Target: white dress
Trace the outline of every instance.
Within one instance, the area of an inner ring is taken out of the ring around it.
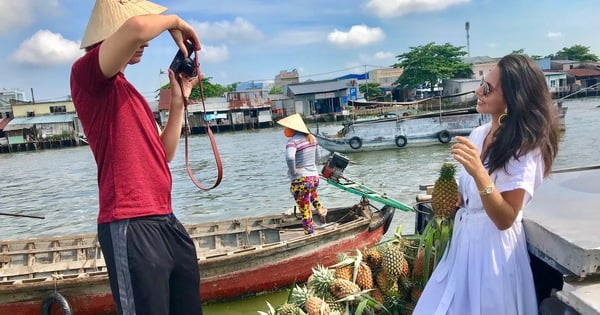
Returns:
[[[456,213],[453,233],[450,246],[431,276],[413,314],[424,315],[518,315],[538,315],[537,303],[534,285],[522,222],[522,211],[518,216],[513,225],[504,231],[500,231],[491,220],[483,208],[480,195],[473,179],[462,167],[459,178],[459,187],[465,203]],[[538,149],[516,160],[512,158],[505,173],[504,168],[494,172],[491,176],[496,188],[500,192],[521,188],[525,190],[524,207],[531,200],[534,190],[542,183],[544,164]],[[483,142],[491,127],[489,123],[474,129],[469,138],[477,147],[482,148]]]

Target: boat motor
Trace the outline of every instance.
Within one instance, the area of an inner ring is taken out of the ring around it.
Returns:
[[[340,153],[334,152],[328,159],[323,168],[321,172],[323,176],[327,179],[331,179],[337,181],[343,174],[344,169],[348,166],[349,160],[346,156]]]

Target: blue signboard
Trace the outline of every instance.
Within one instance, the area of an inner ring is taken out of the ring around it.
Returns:
[[[356,87],[352,87],[349,89],[350,93],[350,100],[357,100],[357,89]]]

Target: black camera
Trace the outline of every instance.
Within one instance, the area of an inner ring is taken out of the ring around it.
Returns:
[[[173,60],[169,68],[177,74],[182,73],[188,77],[192,77],[196,76],[195,60],[191,58],[193,53],[194,53],[193,48],[193,44],[186,40],[185,44],[188,54],[188,58],[184,57],[184,54],[179,49]]]

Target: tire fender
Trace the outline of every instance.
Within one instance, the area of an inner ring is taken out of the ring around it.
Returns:
[[[396,145],[401,148],[405,146],[406,146],[407,142],[407,138],[405,136],[401,135],[400,135],[396,137],[395,140]]]
[[[450,142],[451,138],[452,138],[450,134],[447,130],[443,130],[438,133],[438,139],[440,142],[445,144]]]
[[[362,146],[362,141],[358,136],[357,138],[356,136],[349,139],[348,144],[349,144],[351,148],[356,150],[361,148]]]
[[[41,315],[50,315],[52,306],[54,303],[58,303],[62,310],[62,315],[72,315],[72,311],[70,306],[64,296],[57,292],[53,292],[44,300],[42,304]]]

